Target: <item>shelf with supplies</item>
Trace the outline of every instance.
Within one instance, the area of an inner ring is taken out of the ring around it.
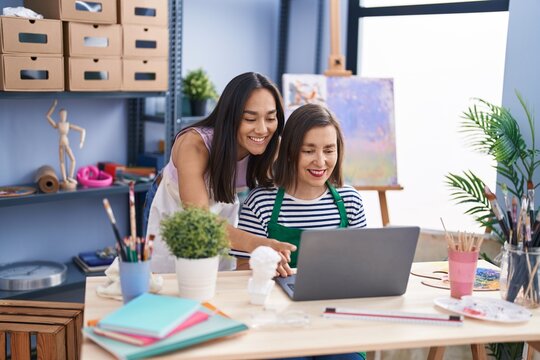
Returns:
[[[40,98],[51,99],[56,98],[60,99],[79,98],[117,98],[121,99],[123,98],[128,99],[135,98],[158,97],[167,96],[168,92],[12,92],[0,91],[0,100],[9,99],[31,99]]]
[[[119,184],[106,187],[92,188],[79,188],[74,191],[59,191],[55,193],[36,193],[24,196],[10,197],[0,197],[0,208],[11,206],[24,205],[48,202],[68,200],[103,196],[107,196],[119,194],[128,194],[129,189],[128,185]],[[151,182],[146,183],[140,183],[135,185],[135,192],[145,192],[150,188]]]

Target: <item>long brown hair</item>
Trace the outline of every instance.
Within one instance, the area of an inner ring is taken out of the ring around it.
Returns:
[[[273,170],[275,185],[287,189],[295,188],[298,180],[298,164],[301,149],[303,145],[304,138],[308,131],[316,127],[321,127],[332,126],[336,129],[337,139],[337,149],[338,155],[336,164],[332,173],[329,178],[329,182],[335,186],[340,187],[343,185],[342,169],[341,170],[344,153],[344,145],[342,131],[339,123],[331,111],[323,106],[315,104],[307,104],[300,107],[293,112],[288,119],[285,126],[282,137],[277,160],[276,161]]]
[[[249,188],[253,188],[258,185],[265,186],[270,186],[272,181],[269,175],[271,167],[276,155],[279,143],[279,135],[283,132],[284,122],[284,113],[281,95],[276,87],[268,78],[261,74],[253,72],[249,72],[237,76],[228,83],[219,99],[215,108],[208,117],[193,125],[213,128],[214,132],[207,170],[209,174],[209,183],[211,195],[215,201],[230,203],[234,202],[236,189],[237,141],[237,133],[242,120],[246,102],[254,90],[263,88],[269,90],[273,96],[276,104],[276,115],[278,126],[264,152],[259,155],[250,155],[246,175],[246,182]]]

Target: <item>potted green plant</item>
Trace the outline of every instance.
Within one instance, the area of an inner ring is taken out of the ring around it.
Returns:
[[[218,96],[214,85],[210,80],[206,72],[201,68],[195,70],[189,71],[183,79],[183,92],[190,101],[191,110],[192,116],[200,116],[205,115],[206,106],[208,99],[217,99]]]
[[[191,206],[170,216],[161,222],[161,234],[170,251],[176,258],[176,272],[180,296],[203,301],[208,300],[214,296],[220,255],[224,254],[229,245],[228,237],[226,229],[226,222],[207,210]]]
[[[503,189],[504,201],[499,201],[510,211],[508,192],[519,200],[525,195],[531,196],[527,190],[533,190],[539,185],[533,186],[533,177],[540,164],[538,160],[539,152],[535,146],[535,126],[533,117],[519,93],[516,93],[528,122],[528,136],[531,140],[532,145],[528,146],[518,123],[509,110],[478,98],[478,104],[471,107],[464,113],[462,127],[462,131],[466,134],[472,148],[490,156],[497,162],[496,168],[498,173],[504,178],[504,182],[498,184]],[[473,216],[476,221],[484,227],[492,231],[493,236],[503,245],[506,239],[500,227],[501,221],[497,219],[484,190],[486,184],[470,170],[465,172],[461,175],[450,173],[446,176],[446,182],[452,192],[451,196],[459,204],[466,204],[468,208],[465,213]],[[497,343],[488,345],[492,355],[497,359],[520,359],[524,343]],[[485,259],[491,262],[496,262],[483,254]],[[509,220],[506,215],[502,222]]]

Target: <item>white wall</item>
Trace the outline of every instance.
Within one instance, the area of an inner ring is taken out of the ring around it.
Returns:
[[[212,0],[184,0],[183,17],[182,73],[201,67],[206,70],[220,92],[233,77],[244,72],[255,71],[267,75],[275,81],[277,66],[276,60],[277,56],[279,21],[279,2],[272,0],[228,0],[224,1]]]

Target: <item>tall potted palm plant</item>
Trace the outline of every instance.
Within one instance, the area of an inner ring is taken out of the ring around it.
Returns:
[[[535,146],[535,130],[533,117],[521,95],[516,93],[525,114],[528,125],[528,135],[531,140],[530,147],[526,142],[520,127],[517,121],[509,110],[480,99],[464,113],[461,129],[472,148],[491,157],[497,162],[496,169],[504,181],[497,183],[502,189],[507,212],[510,208],[509,195],[520,199],[525,195],[530,196],[539,185],[533,183],[533,176],[540,165],[539,152]],[[465,213],[473,216],[476,222],[487,229],[493,231],[495,237],[502,245],[506,240],[488,200],[484,190],[486,184],[470,170],[459,174],[449,173],[446,177],[446,183],[452,191],[451,196],[453,200],[468,207]],[[498,359],[520,359],[524,343],[512,343],[510,344],[489,344],[490,352]],[[494,262],[490,258],[482,254],[485,259]]]

